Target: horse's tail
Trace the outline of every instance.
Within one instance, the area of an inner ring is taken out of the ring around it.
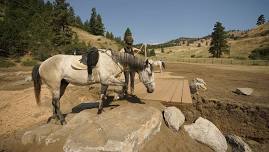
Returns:
[[[164,68],[165,70],[165,65],[164,61],[161,61],[163,69]]]
[[[39,71],[40,64],[36,65],[35,65],[32,70],[32,79],[34,83],[34,89],[36,102],[39,106],[40,104],[40,100],[41,84],[42,84],[40,76]]]

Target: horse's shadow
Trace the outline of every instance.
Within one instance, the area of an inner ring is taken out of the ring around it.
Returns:
[[[97,108],[97,110],[99,106],[99,102],[97,101],[95,102],[87,102],[81,103],[78,105],[72,108],[72,112],[70,113],[78,113],[84,110],[89,109]],[[112,96],[108,96],[106,100],[103,101],[103,107],[110,107],[112,108],[120,106],[117,104],[111,104],[113,100],[113,97]]]
[[[97,101],[95,102],[85,102],[81,103],[78,105],[72,108],[72,112],[70,113],[79,113],[84,110],[89,109],[97,108],[97,110],[99,106],[99,102]],[[110,107],[112,109],[121,105],[117,104],[112,104],[113,98],[115,97],[111,96],[108,96],[106,100],[103,101],[103,105],[104,109],[106,107]],[[140,100],[141,99],[134,95],[129,95],[124,98],[124,99],[131,103],[144,104],[145,104],[144,102]]]
[[[145,104],[143,101],[140,101],[142,100],[135,95],[127,95],[125,98],[128,102],[132,103]]]

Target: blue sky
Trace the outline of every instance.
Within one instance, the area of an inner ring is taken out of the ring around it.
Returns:
[[[67,0],[75,10],[76,15],[79,15],[83,21],[90,18],[91,10],[92,6],[96,8],[98,13],[101,14],[106,30],[113,32],[114,35],[123,37],[122,36],[128,26],[131,30],[135,39],[135,43],[158,43],[163,42],[180,37],[201,37],[210,34],[216,21],[222,22],[226,29],[230,30],[233,29],[248,29],[254,27],[256,23],[257,17],[261,14],[265,15],[266,21],[269,17],[269,0],[131,0]]]

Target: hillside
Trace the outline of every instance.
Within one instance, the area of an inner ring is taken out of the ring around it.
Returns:
[[[86,43],[87,45],[92,47],[103,48],[108,49],[117,50],[121,49],[121,45],[116,42],[106,38],[103,36],[96,36],[89,33],[81,29],[76,27],[72,27],[72,31],[76,33],[78,37],[79,40]]]
[[[247,59],[249,54],[255,49],[269,47],[269,23],[265,24],[246,31],[232,31],[228,32],[229,37],[228,39],[228,43],[230,46],[230,57],[240,59]],[[167,47],[164,48],[162,53],[160,48],[156,49],[157,57],[160,58],[174,59],[178,58],[201,57],[209,57],[210,55],[208,52],[209,47],[211,40],[211,38],[207,36],[203,38],[195,40],[195,38],[191,39],[192,41],[187,42],[187,39],[177,39],[169,41],[169,42],[173,42],[177,46]]]

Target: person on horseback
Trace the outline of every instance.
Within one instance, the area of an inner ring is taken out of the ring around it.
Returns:
[[[130,54],[134,56],[136,51],[137,52],[140,50],[138,49],[133,47],[133,41],[134,41],[131,33],[129,28],[128,27],[125,33],[124,39],[125,45],[126,46],[119,51],[122,52]],[[134,90],[134,83],[135,71],[131,71],[131,69],[129,69],[126,67],[124,71],[124,74],[126,86],[123,87],[123,92],[124,94],[128,94],[128,90],[129,82],[130,80],[130,87],[131,93],[133,96]]]

